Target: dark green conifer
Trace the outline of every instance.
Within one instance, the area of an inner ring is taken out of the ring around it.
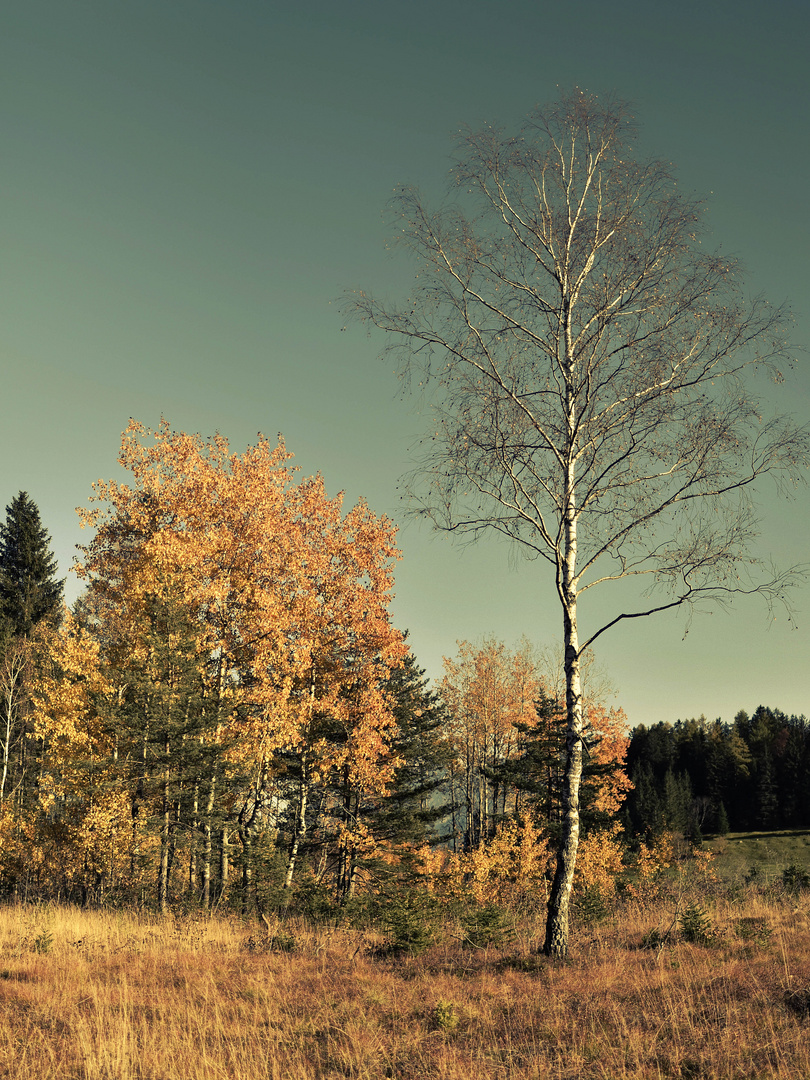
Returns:
[[[392,751],[400,761],[387,796],[380,801],[375,823],[375,833],[394,842],[418,842],[427,838],[432,825],[446,815],[447,809],[441,793],[452,751],[443,734],[446,723],[446,711],[437,694],[429,689],[424,669],[419,667],[413,654],[409,653],[402,665],[392,672],[388,685],[394,704],[393,712],[397,722],[397,733],[392,744]]]
[[[56,578],[57,562],[50,550],[50,537],[42,525],[37,507],[25,491],[20,491],[6,508],[6,521],[0,525],[0,620],[5,633],[15,637],[28,636],[36,625],[45,619],[59,623],[63,602],[63,581]]]

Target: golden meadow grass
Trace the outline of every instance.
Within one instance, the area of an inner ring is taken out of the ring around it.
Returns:
[[[676,940],[662,948],[639,948],[644,934],[673,920],[667,909],[628,910],[575,934],[572,959],[553,963],[530,952],[529,937],[540,928],[527,926],[508,949],[463,950],[452,935],[420,956],[374,958],[362,932],[289,927],[298,944],[292,953],[267,951],[257,927],[226,919],[166,919],[61,908],[6,907],[0,910],[0,1077],[84,1080],[219,1080],[340,1078],[603,1078],[705,1078],[810,1077],[810,920],[807,901],[770,900],[750,892],[737,904],[718,900],[710,913],[716,934],[710,947]]]

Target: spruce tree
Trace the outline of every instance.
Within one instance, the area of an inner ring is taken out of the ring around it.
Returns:
[[[37,506],[25,491],[20,491],[6,508],[6,520],[0,527],[0,623],[5,634],[18,638],[30,635],[34,627],[45,619],[58,624],[61,617],[64,581],[56,578],[57,562],[50,549],[50,537],[42,525]]]
[[[0,687],[2,702],[0,713],[0,803],[12,798],[19,811],[28,811],[34,802],[39,781],[42,746],[33,733],[30,679],[33,667],[43,661],[43,644],[32,639],[32,632],[38,624],[49,621],[58,625],[62,608],[63,582],[56,579],[56,561],[49,548],[50,538],[41,523],[38,508],[25,491],[20,491],[7,507],[5,522],[0,524]]]
[[[394,700],[394,714],[399,728],[391,749],[400,762],[387,796],[381,800],[374,831],[391,841],[416,843],[431,838],[431,828],[448,812],[442,795],[452,751],[445,737],[447,718],[446,709],[437,694],[429,689],[429,681],[413,654],[409,653],[401,665],[390,674],[388,688]]]

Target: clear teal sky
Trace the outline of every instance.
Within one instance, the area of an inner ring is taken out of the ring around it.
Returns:
[[[462,123],[496,122],[515,127],[526,112],[575,84],[596,92],[614,91],[636,104],[645,152],[673,160],[684,188],[709,194],[715,242],[745,261],[750,289],[791,303],[796,315],[796,341],[810,345],[810,122],[810,6],[803,0],[693,2],[500,0],[250,0],[12,0],[4,5],[0,38],[0,109],[3,137],[0,208],[1,506],[22,488],[38,503],[64,573],[81,538],[73,508],[87,499],[93,479],[115,476],[118,441],[130,415],[154,426],[163,413],[177,429],[224,433],[239,451],[261,431],[282,432],[305,473],[322,470],[329,488],[402,521],[397,479],[410,467],[409,449],[427,424],[417,401],[402,400],[381,339],[344,325],[335,302],[346,289],[364,287],[396,299],[409,287],[410,267],[386,251],[382,210],[395,184],[412,181],[437,200],[443,195],[452,135]],[[810,715],[810,583],[798,599],[798,630],[780,617],[773,625],[755,599],[695,620],[685,641],[683,619],[670,616],[619,627],[601,640],[599,654],[632,724],[751,711],[760,703]],[[394,614],[430,675],[440,675],[442,654],[454,654],[456,640],[492,633],[512,644],[523,634],[543,646],[559,637],[560,619],[551,580],[538,565],[515,561],[497,541],[461,548],[417,525],[404,525]],[[785,564],[808,560],[808,492],[785,504],[763,488],[761,553]],[[772,401],[809,418],[810,376],[806,360]],[[609,595],[582,615],[585,632],[614,605]]]

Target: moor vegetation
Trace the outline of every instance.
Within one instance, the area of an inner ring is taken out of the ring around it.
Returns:
[[[564,964],[538,955],[533,944],[542,931],[543,913],[505,912],[509,941],[477,945],[468,938],[462,913],[443,915],[437,941],[420,952],[383,950],[381,933],[348,920],[289,918],[280,939],[275,923],[263,933],[237,919],[197,914],[161,918],[144,914],[19,905],[0,909],[0,991],[4,1020],[0,1035],[0,1073],[14,1080],[142,1080],[159,1077],[301,1080],[444,1078],[448,1079],[659,1080],[665,1076],[722,1080],[810,1075],[810,1052],[806,1035],[810,1004],[810,897],[778,880],[766,887],[740,883],[720,887],[700,874],[699,888],[677,875],[637,898],[574,914],[576,947]]]

